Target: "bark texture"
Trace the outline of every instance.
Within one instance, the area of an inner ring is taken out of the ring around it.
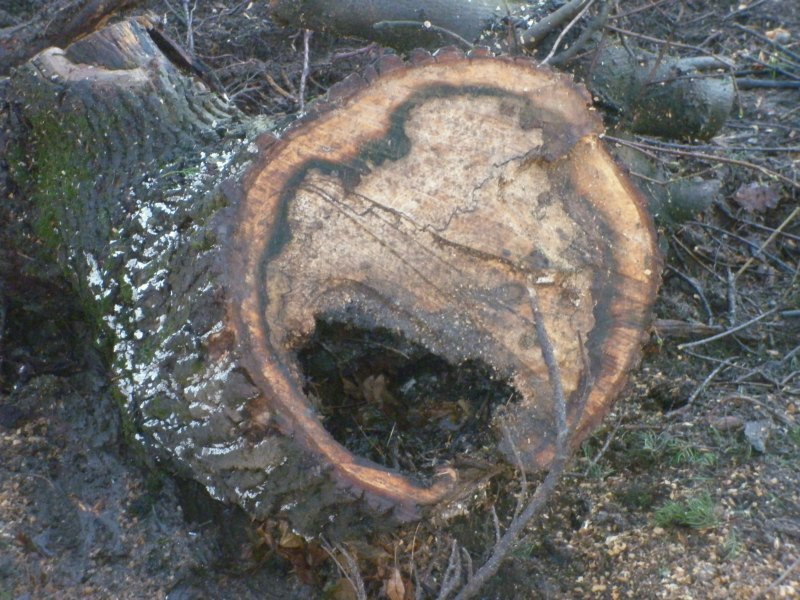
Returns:
[[[358,455],[329,432],[298,355],[323,324],[339,322],[365,330],[390,332],[456,368],[477,361],[514,389],[514,400],[491,408],[486,426],[495,436],[475,453],[496,461],[496,449],[531,470],[548,466],[554,450],[553,401],[532,318],[531,295],[537,296],[570,399],[570,426],[579,440],[604,417],[635,361],[658,281],[659,265],[653,229],[642,199],[601,146],[599,119],[588,109],[589,96],[562,74],[534,68],[528,60],[495,59],[480,51],[468,57],[453,49],[414,53],[408,64],[393,57],[332,89],[329,97],[279,138],[252,135],[266,125],[246,121],[200,82],[182,73],[162,55],[143,25],[130,20],[89,36],[64,51],[50,48],[14,75],[15,110],[29,131],[18,139],[12,176],[31,199],[29,233],[56,251],[98,324],[97,339],[112,349],[114,377],[131,431],[148,453],[204,484],[217,499],[240,504],[255,517],[283,515],[304,533],[340,534],[363,522],[383,525],[414,518],[470,494],[478,483],[458,459],[441,458],[457,436],[447,427],[430,452],[433,469],[430,478]],[[376,372],[361,400],[388,405]],[[589,389],[584,411],[580,398]]]
[[[607,45],[600,49],[587,65],[584,74],[587,86],[603,103],[621,115],[624,128],[637,133],[660,136],[669,139],[709,139],[719,131],[732,110],[734,98],[733,78],[722,73],[715,76],[699,72],[691,59],[680,60],[669,56],[659,56],[640,50],[633,54],[621,46]],[[717,68],[722,68],[723,64],[716,62]]]

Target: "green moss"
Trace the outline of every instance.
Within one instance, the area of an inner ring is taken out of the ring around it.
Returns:
[[[110,388],[114,399],[120,410],[120,429],[123,442],[125,446],[132,449],[137,458],[144,458],[144,451],[140,444],[135,437],[138,431],[133,419],[126,407],[127,399],[121,391],[115,385]]]
[[[151,401],[147,408],[148,417],[152,417],[161,420],[165,420],[173,413],[174,403],[168,400],[162,396],[158,396]]]
[[[88,321],[95,330],[92,335],[96,339],[102,328],[101,316],[107,308],[108,299],[102,306],[98,305],[86,283],[86,265],[80,252],[69,265],[66,259],[66,248],[79,249],[105,246],[107,239],[97,235],[99,231],[108,231],[108,214],[91,205],[94,186],[94,170],[87,146],[91,145],[94,135],[85,110],[80,107],[73,111],[65,104],[55,104],[52,97],[58,93],[56,86],[29,75],[21,77],[25,100],[25,116],[28,126],[27,134],[16,139],[9,150],[12,175],[22,194],[30,200],[32,232],[37,239],[39,251],[48,262],[56,262],[61,266],[64,277],[75,285],[82,301],[82,308],[89,317]],[[91,228],[82,227],[83,222],[91,222]],[[85,243],[87,236],[91,243]]]
[[[190,249],[195,255],[209,250],[215,246],[217,242],[216,236],[211,232],[204,230],[193,238],[190,244]]]
[[[31,173],[32,195],[38,214],[34,222],[34,232],[49,248],[56,249],[61,245],[68,226],[82,211],[80,205],[89,194],[93,181],[83,146],[91,131],[87,120],[83,115],[67,112],[60,114],[42,111],[31,121],[32,133],[27,164]]]
[[[647,511],[652,507],[655,501],[655,494],[652,488],[646,485],[634,484],[616,493],[616,496],[622,505],[631,510]]]
[[[148,364],[152,362],[159,347],[159,340],[157,336],[152,335],[146,337],[137,347],[137,361],[141,364]]]
[[[796,446],[800,449],[800,426],[795,426],[790,428],[787,434],[788,439]]]

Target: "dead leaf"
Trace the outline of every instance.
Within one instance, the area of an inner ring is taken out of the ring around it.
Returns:
[[[779,27],[765,32],[766,37],[775,42],[781,44],[786,44],[791,40],[791,36],[790,32],[785,29],[781,27]]]
[[[305,547],[306,543],[305,539],[290,529],[288,525],[282,522],[280,527],[281,535],[280,539],[278,543],[279,547],[283,549],[301,549]]]
[[[382,407],[387,406],[396,406],[398,402],[391,393],[388,388],[388,383],[386,377],[382,374],[369,376],[362,381],[361,388],[364,399],[369,403]]]
[[[738,204],[744,208],[747,212],[764,212],[768,209],[773,208],[778,204],[779,197],[777,188],[756,182],[742,185],[735,193],[734,198]]]
[[[728,415],[712,419],[710,423],[713,428],[719,431],[729,431],[741,428],[744,424],[743,420],[739,417],[734,415]]]
[[[351,583],[346,578],[342,577],[332,585],[328,586],[325,591],[325,600],[358,600],[357,594]]]
[[[405,587],[399,570],[395,568],[389,578],[384,582],[385,594],[389,600],[404,600],[405,596]]]

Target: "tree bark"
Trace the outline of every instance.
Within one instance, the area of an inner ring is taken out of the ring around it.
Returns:
[[[500,455],[531,470],[548,466],[554,450],[553,400],[533,321],[532,296],[537,296],[562,374],[576,443],[602,420],[635,363],[660,274],[655,235],[642,198],[608,156],[597,136],[603,130],[584,91],[553,71],[534,68],[530,62],[446,49],[435,56],[416,51],[407,64],[393,57],[333,88],[328,98],[276,140],[265,123],[247,120],[199,81],[183,73],[160,52],[143,24],[128,20],[86,37],[65,50],[48,49],[18,71],[12,81],[13,111],[27,127],[9,154],[12,178],[31,201],[25,216],[32,236],[53,250],[84,300],[98,344],[109,347],[114,379],[132,436],[152,456],[204,484],[217,499],[240,504],[255,517],[286,516],[301,532],[336,536],[360,524],[388,526],[469,496]],[[417,470],[353,449],[377,420],[392,423],[388,439],[414,440],[420,430],[432,432],[434,443],[422,451],[431,468]],[[429,403],[409,396],[431,364],[469,379],[465,396]],[[358,333],[369,348],[357,356],[373,370],[356,374],[344,349]],[[328,384],[303,365],[327,353],[338,354]],[[504,401],[471,405],[478,390],[493,388],[492,380],[504,381]],[[324,384],[349,397],[332,408],[316,395]],[[328,427],[345,421],[354,434],[340,439]],[[368,414],[355,430],[350,421]],[[319,342],[329,329],[341,332]],[[469,427],[477,437],[463,441]]]
[[[734,98],[733,78],[722,73],[715,76],[697,71],[698,61],[691,59],[678,59],[668,56],[659,56],[640,50],[633,54],[621,46],[605,45],[585,64],[582,71],[586,84],[604,105],[611,108],[620,115],[622,128],[638,133],[672,139],[710,139],[721,129],[731,112]],[[721,62],[713,61],[712,69],[724,68]]]

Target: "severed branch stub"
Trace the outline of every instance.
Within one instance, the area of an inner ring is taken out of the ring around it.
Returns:
[[[393,56],[337,85],[279,137],[252,134],[256,126],[164,55],[145,24],[128,20],[86,37],[63,51],[51,48],[17,71],[10,88],[25,130],[14,139],[28,173],[11,173],[31,201],[25,211],[32,236],[52,250],[84,299],[99,342],[106,343],[128,430],[153,458],[204,484],[215,498],[240,505],[256,518],[285,516],[299,532],[337,540],[364,524],[388,526],[442,510],[482,485],[503,459],[533,472],[551,466],[557,444],[553,387],[536,328],[546,328],[562,383],[569,440],[576,446],[607,413],[637,360],[661,270],[653,227],[642,197],[603,148],[602,127],[585,90],[565,76],[522,59],[490,57],[486,51],[413,52],[406,63]],[[534,294],[543,320],[537,325],[531,301]]]

